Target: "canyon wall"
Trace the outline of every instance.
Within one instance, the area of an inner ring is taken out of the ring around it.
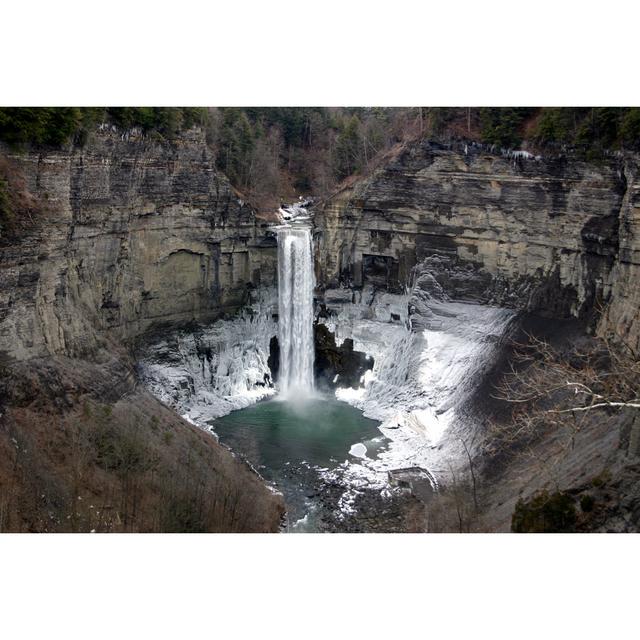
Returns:
[[[600,323],[600,332],[614,331],[636,347],[640,344],[640,288],[637,284],[640,273],[640,204],[636,157],[630,155],[611,158],[596,164],[560,157],[544,159],[518,154],[505,156],[462,143],[446,146],[424,141],[405,147],[372,175],[349,186],[322,205],[316,214],[317,278],[327,286],[371,284],[399,289],[410,283],[413,266],[422,261],[451,298],[479,301],[525,309],[553,317],[581,317],[596,322],[594,310],[609,305]]]
[[[0,159],[9,169],[24,198],[38,204],[17,238],[2,238],[0,250],[0,531],[279,531],[284,509],[282,496],[269,488],[257,474],[211,437],[179,417],[140,385],[131,348],[138,339],[160,328],[176,327],[192,322],[206,323],[242,307],[252,287],[275,284],[276,246],[247,204],[240,200],[225,177],[218,172],[201,131],[190,131],[171,143],[103,127],[83,149],[16,152],[0,147]]]
[[[250,287],[275,283],[276,246],[256,220],[250,207],[239,199],[225,177],[217,171],[202,132],[193,129],[171,144],[157,142],[132,132],[124,135],[106,127],[82,149],[18,153],[0,149],[24,182],[25,188],[43,204],[43,210],[26,236],[0,249],[0,356],[9,361],[50,354],[82,356],[94,350],[101,334],[112,335],[119,341],[132,339],[158,326],[177,325],[192,321],[209,321],[242,305]]]

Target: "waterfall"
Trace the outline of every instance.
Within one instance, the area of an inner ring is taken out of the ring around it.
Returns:
[[[279,335],[280,355],[279,388],[283,395],[294,393],[310,393],[313,389],[313,373],[314,353],[313,330],[313,297],[314,281],[312,239],[310,227],[290,227],[279,228],[277,232],[278,248],[278,273]]]

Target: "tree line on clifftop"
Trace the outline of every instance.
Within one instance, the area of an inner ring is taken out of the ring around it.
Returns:
[[[506,149],[524,148],[549,152],[571,152],[596,161],[612,149],[640,150],[640,108],[597,107],[556,108],[512,107],[405,107],[396,108],[338,107],[235,107],[213,108],[189,107],[47,107],[43,108],[0,108],[0,140],[14,147],[34,146],[59,147],[66,145],[84,146],[102,123],[114,124],[121,132],[137,128],[150,138],[169,142],[194,125],[205,129],[207,142],[215,154],[217,167],[226,174],[236,188],[259,208],[272,209],[281,200],[301,194],[327,195],[350,176],[370,173],[398,144],[422,138],[470,140]],[[7,209],[8,203],[6,176],[0,175],[0,208]]]

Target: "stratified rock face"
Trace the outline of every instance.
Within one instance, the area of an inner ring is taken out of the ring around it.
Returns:
[[[637,345],[640,338],[640,320],[638,316],[640,261],[640,208],[636,181],[637,157],[614,158],[598,165],[560,158],[544,159],[508,158],[463,145],[447,148],[425,141],[407,148],[370,177],[337,194],[316,213],[318,281],[328,286],[373,284],[393,289],[409,283],[414,265],[424,263],[447,295],[455,299],[487,302],[535,311],[554,317],[587,317],[602,303],[611,303],[600,330],[614,329]]]
[[[184,476],[190,487],[199,487],[207,517],[196,524],[198,531],[278,531],[284,503],[256,474],[203,432],[186,423],[137,385],[129,342],[160,327],[176,327],[192,321],[205,323],[241,307],[253,287],[275,284],[276,246],[254,217],[252,210],[238,199],[226,178],[215,170],[214,159],[199,131],[188,132],[171,144],[154,142],[136,135],[102,131],[83,149],[20,154],[0,149],[44,209],[23,236],[0,246],[0,399],[0,487],[9,486],[8,521],[0,522],[0,529],[44,531],[90,530],[96,526],[88,520],[70,525],[77,511],[74,491],[97,500],[119,494],[118,474],[111,478],[93,454],[81,459],[79,442],[88,442],[97,420],[85,408],[96,404],[111,416],[125,443],[136,437],[142,460],[154,459],[154,472],[148,475],[145,466],[136,477],[136,504],[127,506],[126,496],[115,501],[114,524],[98,531],[153,531],[192,530],[192,517],[166,521],[157,514],[180,512],[193,503],[193,495],[176,493],[175,479]],[[226,495],[239,498],[232,514],[214,505],[227,505]],[[24,437],[28,459],[13,446]],[[84,463],[81,487],[73,480]],[[158,482],[164,467],[167,480]],[[170,506],[177,495],[176,509]]]
[[[625,177],[628,184],[620,212],[619,225],[619,239],[618,256],[611,274],[611,298],[601,323],[600,330],[624,337],[628,345],[637,350],[640,346],[640,180],[638,174],[638,163],[625,165]]]
[[[208,321],[241,306],[250,287],[275,284],[275,244],[258,225],[249,206],[238,199],[226,178],[216,171],[213,158],[200,131],[193,130],[171,145],[109,131],[99,133],[85,148],[66,151],[18,154],[5,150],[5,155],[24,176],[28,190],[47,204],[48,213],[27,238],[1,249],[0,280],[0,354],[9,360],[52,354],[79,356],[92,352],[104,331],[119,340],[134,338],[157,325],[177,325],[192,321]]]

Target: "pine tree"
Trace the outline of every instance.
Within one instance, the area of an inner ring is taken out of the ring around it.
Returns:
[[[337,178],[340,180],[358,171],[361,167],[361,141],[360,130],[361,124],[359,118],[354,114],[343,125],[337,139],[334,154],[334,165]]]

